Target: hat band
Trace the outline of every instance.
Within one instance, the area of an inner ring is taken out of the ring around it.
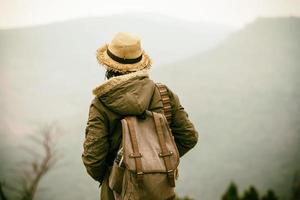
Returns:
[[[132,64],[137,63],[142,60],[142,53],[139,57],[131,59],[121,58],[115,55],[107,49],[107,53],[110,58],[115,61],[122,64]]]

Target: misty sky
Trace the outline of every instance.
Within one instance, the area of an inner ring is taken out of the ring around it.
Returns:
[[[69,19],[92,16],[97,16],[136,11],[143,12],[154,12],[182,19],[197,21],[204,21],[215,22],[235,26],[240,26],[251,21],[258,16],[300,16],[300,0],[146,0],[74,0],[0,0],[0,28],[7,28],[47,23]]]

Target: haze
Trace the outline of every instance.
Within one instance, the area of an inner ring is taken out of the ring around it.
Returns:
[[[18,27],[49,23],[77,18],[108,15],[115,14],[133,12],[152,12],[192,21],[206,21],[240,27],[260,16],[300,16],[300,1],[296,0],[209,0],[186,0],[184,4],[179,0],[165,1],[153,0],[149,1],[131,0],[127,1],[117,0],[113,1],[95,0],[86,1],[82,0],[26,0],[0,0],[0,29],[14,28]]]

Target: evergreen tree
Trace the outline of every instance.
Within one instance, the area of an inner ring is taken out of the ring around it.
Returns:
[[[265,194],[262,198],[262,200],[278,200],[278,198],[275,194],[273,190],[268,190],[266,196]]]
[[[238,190],[236,185],[234,184],[236,183],[231,182],[231,183],[229,187],[225,193],[222,197],[222,200],[239,200],[238,194]]]
[[[294,177],[293,183],[292,186],[292,191],[291,191],[292,193],[291,200],[300,200],[300,180],[299,175],[297,172]]]
[[[259,200],[259,196],[257,190],[252,186],[250,186],[249,190],[247,190],[245,191],[243,196],[242,199],[243,200]]]

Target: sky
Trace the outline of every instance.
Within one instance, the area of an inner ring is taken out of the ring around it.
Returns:
[[[300,0],[0,0],[0,28],[10,28],[50,23],[60,21],[85,17],[108,15],[132,12],[146,12],[157,13],[181,19],[192,21],[204,21],[218,23],[238,27],[250,22],[256,18],[262,16],[300,16]]]

